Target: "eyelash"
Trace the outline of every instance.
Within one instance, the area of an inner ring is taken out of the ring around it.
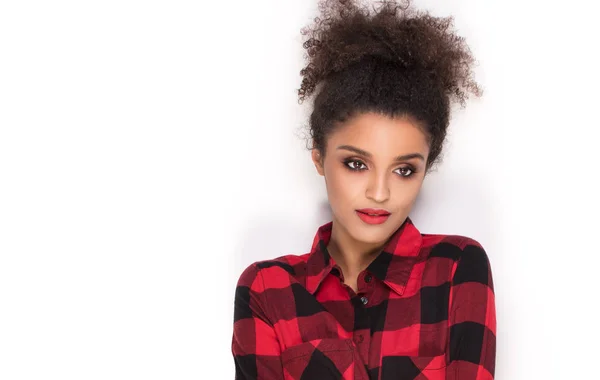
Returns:
[[[366,166],[363,161],[355,159],[348,159],[343,161],[344,164],[347,169],[353,172],[356,172],[364,170],[366,169],[361,169],[353,168],[348,164],[355,163],[359,163]],[[397,169],[410,170],[410,174],[406,175],[398,174],[402,178],[409,178],[413,176],[416,172],[416,170],[410,165],[405,167],[399,168]]]

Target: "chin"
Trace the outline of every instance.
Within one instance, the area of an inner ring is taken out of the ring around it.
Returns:
[[[369,225],[359,220],[353,227],[352,230],[349,231],[355,240],[365,243],[370,244],[376,244],[381,243],[389,238],[390,234],[395,230],[388,225],[387,226],[387,222],[379,225]]]

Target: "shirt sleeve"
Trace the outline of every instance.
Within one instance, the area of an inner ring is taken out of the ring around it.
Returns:
[[[234,302],[234,319],[232,343],[232,349],[235,365],[235,380],[242,380],[258,379],[263,380],[283,380],[281,358],[280,360],[281,349],[273,326],[269,320],[265,311],[266,306],[262,274],[254,263],[241,274],[236,287]]]
[[[487,380],[494,379],[496,347],[496,321],[495,298],[491,269],[488,257],[483,247],[476,241],[468,238],[457,262],[454,267],[451,284],[449,319],[449,359],[446,376],[448,380]]]

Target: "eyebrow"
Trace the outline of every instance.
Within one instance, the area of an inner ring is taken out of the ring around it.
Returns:
[[[338,150],[346,150],[351,151],[355,153],[360,154],[366,157],[371,158],[372,154],[366,151],[350,145],[342,145],[337,147]],[[411,153],[409,154],[397,156],[394,160],[395,161],[402,161],[417,158],[422,159],[420,160],[425,161],[425,159],[423,155],[419,153]]]

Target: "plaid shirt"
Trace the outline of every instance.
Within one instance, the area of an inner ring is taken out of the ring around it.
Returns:
[[[254,379],[267,380],[299,379],[322,380],[335,379],[370,380],[429,379],[477,380],[494,379],[496,340],[495,300],[490,265],[486,252],[477,241],[464,236],[421,234],[408,216],[372,263],[358,276],[356,293],[344,283],[341,270],[326,250],[331,235],[332,221],[319,228],[313,242],[311,252],[303,255],[289,255],[271,260],[257,262],[246,268],[239,278],[235,293],[232,349],[238,380]]]

